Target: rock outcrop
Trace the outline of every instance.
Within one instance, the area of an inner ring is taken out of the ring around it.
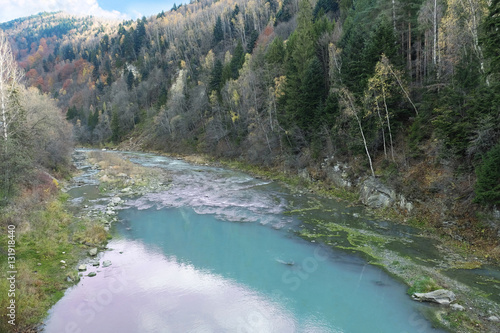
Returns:
[[[414,293],[412,296],[413,299],[419,301],[423,301],[437,303],[443,305],[450,305],[456,298],[455,294],[452,291],[444,289],[441,289],[426,293]]]
[[[380,182],[376,177],[370,177],[361,183],[360,188],[360,199],[362,203],[370,207],[375,208],[381,208],[388,207],[395,203],[397,198],[396,192]]]
[[[341,188],[349,188],[353,186],[352,182],[349,178],[348,171],[349,167],[345,164],[339,162],[332,166],[327,166],[328,159],[326,159],[324,165],[321,166],[325,171],[327,179],[335,186]]]
[[[378,179],[374,177],[370,177],[361,182],[360,187],[360,201],[367,206],[373,208],[397,207],[404,211],[410,212],[413,208],[413,204],[406,199],[403,195],[397,194],[395,190],[384,184]]]

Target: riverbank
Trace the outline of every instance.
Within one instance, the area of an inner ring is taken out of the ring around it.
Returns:
[[[77,240],[88,231],[87,225],[76,219],[67,209],[68,196],[61,190],[61,183],[45,172],[39,172],[36,176],[37,185],[23,191],[14,201],[0,212],[0,222],[3,232],[0,238],[2,246],[2,269],[0,273],[0,312],[3,319],[0,323],[0,332],[35,332],[45,316],[49,308],[62,297],[66,289],[78,281],[77,263],[83,254],[84,250]],[[13,251],[9,251],[14,259],[7,261],[7,244],[12,245]],[[15,279],[15,289],[7,283],[7,277]]]

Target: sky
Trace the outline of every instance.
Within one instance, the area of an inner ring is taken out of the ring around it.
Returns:
[[[80,15],[90,15],[107,18],[118,19],[136,19],[146,15],[146,17],[160,13],[162,10],[167,11],[171,9],[174,3],[180,4],[187,1],[171,0],[74,0],[0,0],[0,23],[5,22],[21,17],[29,16],[44,11],[51,12],[61,10],[71,14]]]

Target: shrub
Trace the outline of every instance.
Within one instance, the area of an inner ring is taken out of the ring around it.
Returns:
[[[414,282],[412,286],[408,289],[407,294],[411,295],[415,293],[423,293],[430,292],[435,290],[442,289],[441,288],[432,278],[424,276]]]

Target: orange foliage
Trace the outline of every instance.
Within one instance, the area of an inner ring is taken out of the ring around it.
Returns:
[[[87,84],[90,91],[91,89],[91,91],[96,89],[96,85],[95,81],[89,79],[88,83]]]
[[[86,61],[86,60],[82,58],[75,61],[74,62],[75,70],[80,74],[84,67],[85,67]]]
[[[69,102],[69,106],[75,106],[79,107],[83,106],[83,102],[84,100],[82,92],[76,92],[72,97]]]
[[[64,80],[68,79],[73,74],[74,68],[73,64],[69,63],[68,63],[64,65],[59,74],[60,77],[59,77],[61,81]]]
[[[28,63],[30,67],[35,65],[36,63],[42,59],[42,55],[38,52],[31,56],[28,56]]]
[[[274,33],[274,28],[271,26],[267,26],[262,33],[262,35],[267,37]]]
[[[33,68],[29,70],[25,75],[28,80],[35,79],[38,75],[38,73],[36,69]]]
[[[272,26],[267,26],[264,30],[260,35],[257,40],[255,46],[256,48],[261,47],[265,47],[273,40],[275,36],[274,29]]]
[[[38,52],[43,56],[47,55],[49,52],[49,48],[46,42],[46,40],[45,38],[41,38],[40,40],[40,44],[37,52]]]
[[[33,86],[41,88],[43,92],[47,92],[48,90],[43,77],[38,77],[38,79],[34,82]]]
[[[62,89],[64,90],[68,90],[67,89],[73,82],[73,80],[71,79],[66,79],[64,82]]]
[[[78,73],[78,77],[77,81],[79,85],[87,81],[92,72],[94,67],[92,64],[88,62],[83,59],[80,59],[73,64],[75,64],[75,68]]]

